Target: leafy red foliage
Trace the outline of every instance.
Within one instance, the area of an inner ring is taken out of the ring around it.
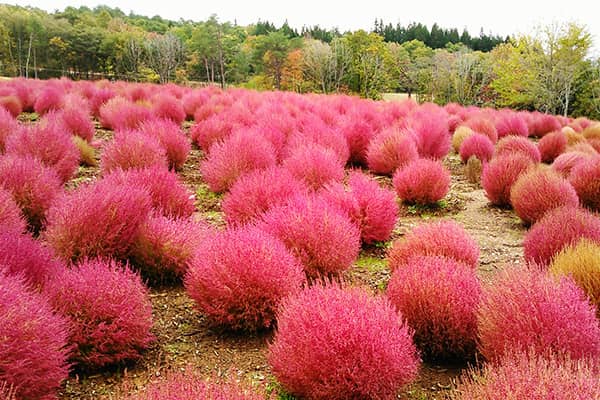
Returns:
[[[377,174],[392,174],[396,169],[405,165],[415,160],[419,157],[418,151],[413,137],[406,131],[400,131],[394,128],[383,131],[374,137],[369,144],[367,151],[367,163],[370,170]]]
[[[580,152],[574,152],[568,151],[556,157],[551,166],[553,170],[557,172],[564,177],[567,178],[571,175],[570,174],[574,167],[591,157],[587,154]]]
[[[330,182],[340,182],[344,177],[344,165],[334,151],[319,145],[314,144],[296,148],[290,156],[283,161],[282,165],[287,170],[297,179],[302,181],[311,189],[316,191],[320,189]]]
[[[523,244],[525,258],[527,262],[544,266],[548,266],[555,255],[568,246],[574,245],[581,239],[586,238],[596,243],[600,243],[600,217],[597,216],[585,210],[573,207],[561,207],[548,212],[545,216],[535,223],[525,236]]]
[[[17,232],[24,232],[26,229],[26,223],[19,207],[15,201],[13,200],[11,192],[10,192],[0,187],[0,228],[11,230]]]
[[[448,154],[451,147],[451,136],[449,130],[448,117],[444,110],[432,104],[425,104],[411,114],[409,120],[408,124],[411,128],[411,132],[415,140],[415,142],[420,157],[426,158],[441,159]]]
[[[522,268],[515,266],[508,266],[496,275],[494,281],[485,286],[478,314],[479,348],[482,355],[489,360],[495,360],[506,354],[530,350],[536,354],[545,355],[553,352],[570,354],[575,360],[587,357],[596,358],[600,356],[600,326],[595,315],[595,308],[590,304],[582,290],[569,278],[556,279],[543,271],[534,267]]]
[[[32,292],[16,277],[5,275],[0,271],[0,389],[4,381],[19,399],[46,400],[57,399],[57,391],[62,383],[68,376],[69,368],[67,361],[69,351],[67,350],[68,326],[67,321],[53,313],[47,301],[42,295]]]
[[[521,114],[511,111],[506,111],[500,113],[496,123],[497,134],[500,139],[510,135],[527,137],[529,133],[527,122]]]
[[[46,291],[55,310],[69,319],[71,324],[70,342],[75,348],[71,358],[82,369],[93,370],[107,365],[140,358],[143,350],[147,348],[154,338],[150,331],[152,324],[152,309],[147,289],[143,284],[139,276],[127,268],[122,268],[118,263],[108,260],[85,260],[60,274],[47,286]]]
[[[560,155],[566,150],[567,146],[567,138],[565,134],[561,131],[555,131],[548,134],[541,138],[538,144],[538,149],[540,152],[541,157],[541,161],[547,163],[551,163]]]
[[[191,261],[185,279],[186,290],[197,306],[200,312],[210,319],[213,324],[236,330],[252,331],[271,327],[274,321],[276,310],[282,299],[300,290],[305,278],[301,265],[280,240],[253,226],[248,226],[217,233],[209,236],[200,244],[194,257]]]
[[[487,137],[492,144],[496,143],[498,140],[498,133],[495,125],[494,124],[493,120],[484,116],[469,118],[464,124],[465,125],[474,131],[474,132]]]
[[[556,116],[548,114],[544,114],[539,112],[530,113],[531,117],[531,124],[529,130],[529,135],[534,136],[542,137],[546,134],[561,129],[562,125]]]
[[[534,165],[530,158],[522,154],[517,153],[512,155],[506,155],[492,158],[490,162],[484,165],[481,178],[481,184],[485,192],[486,196],[492,204],[500,206],[506,206],[510,205],[510,192],[513,185],[521,175]]]
[[[19,125],[16,119],[7,111],[0,106],[0,153],[5,153],[5,145],[7,138],[19,129]]]
[[[168,164],[166,151],[157,138],[147,135],[140,131],[132,130],[127,131],[117,131],[114,136],[114,139],[104,147],[101,157],[101,172],[105,174],[120,168],[124,170],[135,168],[142,168],[154,166],[161,166],[167,169]]]
[[[465,164],[470,157],[474,156],[485,163],[491,159],[494,153],[494,144],[486,135],[480,134],[472,134],[463,141],[460,147],[460,153],[461,159]]]
[[[475,269],[478,265],[479,249],[477,243],[473,240],[462,226],[455,222],[450,220],[427,223],[419,225],[401,239],[394,242],[389,252],[389,267],[393,271],[406,265],[413,256],[421,255],[442,256],[461,262]]]
[[[186,119],[186,113],[180,100],[163,92],[155,96],[151,100],[152,104],[151,109],[154,116],[160,119],[167,119],[179,126]]]
[[[516,136],[510,135],[512,136],[507,136],[498,141],[494,154],[495,158],[504,155],[511,155],[517,153],[523,154],[530,158],[533,162],[538,163],[541,161],[541,155],[536,145],[526,137]]]
[[[167,119],[154,119],[143,122],[140,126],[139,130],[152,137],[156,138],[161,145],[165,150],[170,170],[180,170],[185,162],[191,149],[191,145],[184,133],[177,124]]]
[[[290,394],[303,398],[316,399],[395,399],[398,390],[415,379],[420,362],[412,338],[412,333],[386,298],[373,296],[358,288],[343,288],[329,283],[326,287],[317,284],[284,301],[277,316],[277,332],[269,348],[268,361],[276,378]]]
[[[35,112],[40,115],[43,115],[50,111],[59,110],[62,106],[64,93],[55,85],[46,85],[37,95],[35,102],[33,107]]]
[[[576,206],[580,203],[576,192],[569,182],[553,171],[549,168],[543,167],[539,167],[527,171],[520,175],[512,186],[510,194],[510,201],[516,213],[526,225],[536,222],[549,211],[555,208],[563,206]]]
[[[589,208],[594,211],[600,211],[600,156],[596,156],[585,160],[575,166],[572,170],[569,177],[569,181],[576,191],[582,205]]]
[[[137,129],[142,122],[153,117],[151,110],[147,106],[132,102],[122,97],[112,97],[103,104],[99,110],[99,117],[101,125],[106,128],[114,130],[130,130]]]
[[[95,132],[95,127],[88,111],[84,108],[80,108],[73,106],[56,113],[63,125],[72,135],[76,135],[89,142],[92,142]]]
[[[432,204],[442,199],[448,192],[450,188],[450,172],[438,161],[427,159],[418,159],[395,171],[393,178],[393,182],[396,192],[401,199],[407,203],[426,204]]]

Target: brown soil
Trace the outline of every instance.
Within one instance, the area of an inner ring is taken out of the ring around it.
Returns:
[[[91,375],[72,375],[60,393],[60,399],[118,399],[124,392],[134,391],[163,375],[166,371],[192,365],[199,369],[205,377],[228,376],[263,389],[271,389],[276,386],[266,360],[267,345],[273,333],[265,332],[257,334],[234,334],[212,330],[204,319],[194,308],[193,302],[180,286],[151,289],[155,323],[153,331],[157,340],[138,362]],[[445,164],[452,172],[451,192],[437,207],[421,208],[401,205],[401,216],[394,231],[393,239],[400,237],[423,221],[441,218],[451,218],[461,223],[481,247],[480,275],[485,279],[497,268],[506,263],[522,261],[522,240],[525,229],[512,211],[490,207],[481,188],[466,179],[459,156],[452,154],[445,159]],[[365,247],[352,270],[343,277],[352,284],[364,286],[381,293],[385,290],[390,275],[385,258],[391,242]],[[419,379],[399,396],[403,399],[438,399],[445,398],[466,366],[455,366],[424,364]],[[199,168],[203,153],[195,147],[180,174],[186,185],[195,193],[198,216],[216,225],[223,225],[223,217],[220,211],[221,196],[212,194],[202,179]],[[94,179],[98,174],[98,168],[81,167],[74,184]],[[99,129],[96,139],[102,141],[110,140],[111,132]],[[382,185],[391,186],[390,178],[379,178]]]

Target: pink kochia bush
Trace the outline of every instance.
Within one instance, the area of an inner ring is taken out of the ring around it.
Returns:
[[[397,170],[393,177],[393,182],[396,192],[401,199],[407,203],[426,204],[431,204],[440,200],[448,193],[450,186],[450,172],[438,161],[427,159],[418,159]]]
[[[526,137],[516,136],[507,136],[500,140],[496,145],[494,156],[498,157],[502,155],[509,155],[519,153],[528,157],[535,163],[539,163],[541,160],[540,152],[536,145]]]
[[[185,279],[185,286],[188,293],[195,302],[198,308],[214,325],[226,327],[230,329],[252,331],[271,327],[274,321],[276,309],[282,299],[299,291],[305,279],[301,265],[280,240],[253,226],[249,226],[210,235],[200,244],[194,257],[191,261]]]
[[[561,131],[556,131],[548,134],[541,138],[538,144],[538,149],[540,152],[541,157],[541,161],[547,163],[551,163],[560,155],[566,150],[568,142],[566,134]]]
[[[405,266],[414,255],[422,255],[443,256],[463,263],[475,269],[478,265],[479,249],[477,243],[473,240],[462,226],[455,222],[450,220],[422,224],[416,227],[401,239],[394,242],[389,254],[389,266],[392,271]]]
[[[7,111],[0,106],[0,154],[5,152],[5,145],[7,138],[19,129],[19,125],[14,117]]]
[[[474,269],[462,263],[446,257],[417,255],[410,258],[406,265],[395,269],[387,290],[388,297],[414,331],[414,340],[423,357],[434,359],[470,359],[475,355],[477,334],[477,320],[476,313],[481,295],[481,288]]]
[[[113,257],[117,259],[125,259],[128,255],[141,226],[146,221],[151,209],[151,204],[148,192],[140,188],[121,185],[116,185],[102,180],[90,185],[81,187],[60,199],[49,212],[47,228],[44,236],[49,245],[59,257],[65,260],[76,260],[88,257]]]
[[[408,124],[411,128],[411,133],[413,136],[420,157],[426,158],[441,159],[448,154],[451,147],[451,137],[449,132],[448,117],[444,110],[430,103],[422,106],[410,115]]]
[[[141,124],[139,130],[152,137],[157,139],[161,146],[165,149],[166,155],[170,169],[177,170],[181,169],[187,158],[191,148],[190,143],[184,133],[176,123],[167,119],[152,119]]]
[[[167,119],[180,126],[186,117],[186,113],[182,104],[178,99],[170,95],[163,93],[161,93],[152,98],[152,104],[151,109],[153,114],[157,117],[163,119]]]
[[[55,171],[45,166],[38,160],[29,156],[25,157],[10,155],[0,157],[0,187],[10,191],[14,200],[27,220],[30,230],[37,231],[45,224],[47,211],[53,203],[55,199],[62,191],[61,182]]]
[[[230,190],[224,197],[222,207],[227,223],[232,226],[241,225],[251,222],[273,207],[282,205],[295,195],[307,194],[307,187],[303,182],[297,179],[287,170],[281,167],[273,167],[263,170],[256,170],[243,175],[234,183]]]
[[[535,164],[529,157],[519,153],[511,155],[506,155],[495,157],[488,163],[484,165],[481,180],[481,184],[485,192],[486,196],[492,204],[499,206],[510,206],[510,192],[513,185],[522,174]]]
[[[556,279],[540,269],[529,267],[507,266],[503,271],[499,272],[494,281],[485,286],[478,314],[479,350],[486,359],[495,360],[506,354],[530,350],[536,354],[546,355],[553,352],[569,354],[573,359],[600,357],[600,325],[596,319],[594,306],[588,301],[583,291],[569,278]]]
[[[14,201],[10,192],[0,187],[0,229],[8,229],[17,232],[23,232],[26,228],[26,223],[17,203]]]
[[[510,111],[502,111],[499,116],[496,123],[497,134],[500,139],[510,135],[526,137],[528,136],[528,126],[526,121],[523,116],[518,113]]]
[[[82,369],[93,370],[107,365],[140,358],[143,350],[148,347],[154,338],[150,331],[152,324],[152,310],[148,293],[139,276],[127,268],[122,268],[118,263],[108,260],[86,260],[60,274],[45,288],[51,304],[55,310],[69,319],[71,324],[70,342],[75,348],[71,358]]]
[[[541,400],[596,400],[600,398],[600,365],[596,362],[592,361],[572,360],[569,356],[553,355],[543,356],[519,352],[504,356],[498,362],[485,365],[482,371],[471,371],[468,376],[464,376],[452,396],[453,400],[495,400],[518,399]]]
[[[344,165],[334,151],[319,145],[307,145],[296,148],[288,158],[284,160],[282,165],[286,169],[297,179],[302,181],[311,189],[316,191],[320,189],[328,183],[337,181],[341,181],[344,177]]]
[[[527,262],[536,264],[547,267],[555,256],[568,246],[574,246],[582,239],[586,238],[593,242],[600,244],[600,217],[597,216],[583,209],[572,207],[561,207],[548,212],[545,216],[535,223],[527,233],[524,239],[523,245],[525,258]]]
[[[473,134],[466,138],[461,144],[459,153],[463,162],[466,163],[470,157],[474,156],[483,162],[487,162],[491,159],[494,152],[494,144],[486,135],[478,134]]]
[[[182,278],[186,271],[189,263],[197,248],[203,241],[209,233],[210,229],[205,224],[196,222],[191,219],[174,219],[159,215],[149,217],[142,226],[132,246],[129,258],[134,266],[140,270],[143,277],[149,279],[153,282],[164,282]]]
[[[160,166],[166,169],[168,164],[166,151],[157,138],[147,135],[140,131],[130,130],[132,131],[119,131],[115,133],[113,140],[106,145],[103,149],[101,157],[101,170],[104,175],[117,169],[125,170],[135,168],[142,168],[154,166]]]
[[[3,230],[0,226],[0,274],[4,273],[19,276],[26,285],[32,289],[40,289],[53,277],[64,269],[65,265],[61,262],[57,260],[50,250],[41,243],[30,236],[10,230]]]
[[[600,211],[600,156],[596,156],[583,161],[574,167],[569,177],[569,181],[576,191],[582,205],[589,208],[594,211]]]
[[[292,252],[303,264],[306,274],[310,277],[337,274],[347,270],[358,256],[360,249],[360,231],[341,210],[330,204],[324,199],[313,196],[296,196],[286,205],[275,207],[263,215],[259,225],[263,229],[281,239]]]
[[[580,203],[576,192],[569,182],[548,167],[538,167],[521,174],[511,188],[510,201],[516,213],[526,225],[536,222],[547,212],[555,208],[563,206],[576,206]]]
[[[356,171],[349,174],[347,189],[339,183],[328,186],[321,193],[330,203],[337,206],[348,215],[360,230],[362,242],[369,244],[378,241],[384,241],[389,239],[396,222],[398,214],[398,208],[395,195],[392,191],[381,187],[375,179],[361,172]]]
[[[138,128],[143,121],[153,118],[151,110],[146,106],[132,102],[122,97],[113,97],[100,107],[99,112],[99,118],[102,126],[109,129],[115,130],[130,130]]]
[[[371,141],[368,147],[366,156],[369,169],[374,173],[379,174],[392,174],[396,169],[405,165],[417,159],[419,155],[413,137],[405,131],[401,131],[392,128],[383,131],[374,137]]]
[[[564,177],[568,179],[573,168],[589,159],[590,155],[581,152],[575,151],[568,151],[556,157],[551,166],[552,169],[557,172]]]
[[[222,142],[216,143],[212,146],[206,159],[202,161],[200,168],[202,174],[210,189],[215,192],[224,192],[228,190],[242,174],[259,169],[265,169],[276,165],[276,157],[275,150],[270,142],[264,138],[250,135],[241,130],[226,139]]]
[[[407,327],[388,300],[382,297],[374,297],[361,288],[344,288],[333,284],[313,286],[284,301],[277,316],[277,331],[269,350],[268,359],[272,372],[288,393],[305,399],[394,399],[401,388],[415,379],[420,362],[413,343],[411,330]]]
[[[59,118],[63,125],[70,134],[76,135],[89,142],[91,142],[94,136],[95,130],[93,123],[88,110],[79,108],[73,106],[57,113],[57,117]]]
[[[46,299],[42,295],[32,292],[16,277],[5,275],[0,270],[0,389],[4,383],[13,391],[17,399],[48,400],[57,399],[57,391],[62,383],[68,376],[69,369],[67,361],[69,352],[67,347],[68,333],[68,325],[65,319],[54,314]]]

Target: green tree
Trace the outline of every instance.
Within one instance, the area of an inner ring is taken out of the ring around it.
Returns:
[[[368,33],[362,30],[345,35],[351,55],[352,55],[350,69],[350,88],[364,97],[369,98],[380,98],[382,93],[390,87],[391,83],[391,78],[389,74],[389,65],[392,61],[390,51],[384,42],[383,37],[375,33]]]

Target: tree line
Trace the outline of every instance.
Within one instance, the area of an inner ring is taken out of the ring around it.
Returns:
[[[380,98],[384,92],[403,92],[420,100],[440,103],[455,102],[465,105],[507,107],[600,118],[600,62],[588,56],[592,38],[584,28],[575,24],[552,25],[530,35],[504,38],[481,32],[479,36],[471,36],[468,32],[442,28],[435,24],[429,29],[422,24],[394,25],[378,20],[371,31],[341,32],[316,26],[304,27],[299,31],[285,23],[279,27],[265,20],[246,26],[220,21],[215,15],[204,21],[170,21],[157,16],[150,18],[104,6],[94,8],[80,7],[49,13],[36,8],[0,5],[0,75],[40,78],[67,76],[78,79],[104,78],[164,82],[199,82],[224,86],[235,85],[258,89],[281,89],[301,92],[352,93],[371,98]]]

